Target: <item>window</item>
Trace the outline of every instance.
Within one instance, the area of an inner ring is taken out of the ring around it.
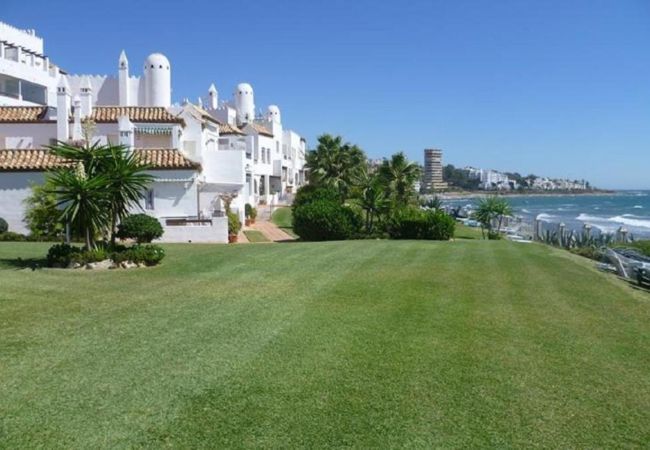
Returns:
[[[154,193],[153,189],[147,189],[144,195],[145,209],[148,210],[153,210],[154,208]]]
[[[271,161],[271,152],[270,148],[267,148],[267,161],[270,165]]]

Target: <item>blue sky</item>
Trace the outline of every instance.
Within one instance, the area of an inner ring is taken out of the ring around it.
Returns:
[[[246,80],[254,86],[258,108],[275,102],[281,107],[284,125],[302,133],[312,145],[317,135],[326,132],[339,134],[364,148],[370,157],[382,157],[403,149],[412,159],[421,160],[423,147],[442,147],[445,162],[546,175],[589,179],[598,186],[610,188],[650,188],[650,0],[602,0],[366,1],[174,1],[4,1],[0,19],[16,26],[35,29],[46,41],[46,52],[57,65],[72,73],[115,74],[120,50],[125,49],[136,75],[146,55],[157,50],[166,54],[172,62],[173,100],[198,97],[214,81],[222,98],[228,98],[237,82]]]

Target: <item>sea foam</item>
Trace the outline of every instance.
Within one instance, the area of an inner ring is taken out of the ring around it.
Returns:
[[[607,218],[605,217],[592,216],[582,213],[576,219],[583,222],[595,222],[594,225],[599,225],[606,226],[605,223],[619,224],[642,228],[646,228],[650,229],[650,217],[645,217],[637,216],[630,214],[626,214]]]

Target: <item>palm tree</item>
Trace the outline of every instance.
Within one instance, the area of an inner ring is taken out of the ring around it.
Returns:
[[[108,215],[109,198],[107,189],[108,179],[103,175],[98,175],[91,177],[87,177],[82,163],[78,162],[75,171],[68,168],[56,169],[50,176],[48,181],[57,197],[56,208],[62,208],[61,217],[66,223],[74,225],[80,230],[84,237],[86,250],[94,248],[95,237],[105,226]]]
[[[138,205],[149,183],[155,178],[145,172],[151,167],[142,163],[136,153],[132,153],[124,146],[88,145],[76,146],[63,143],[57,145],[49,147],[50,152],[66,161],[68,165],[55,170],[51,177],[52,191],[57,195],[57,206],[63,208],[62,217],[69,222],[79,226],[85,237],[87,249],[93,247],[95,234],[107,230],[111,236],[111,243],[115,241],[117,223],[126,216],[131,208]]]
[[[385,160],[380,168],[380,175],[384,181],[386,187],[396,206],[400,206],[410,203],[415,197],[414,184],[420,179],[420,169],[417,164],[408,160],[403,152],[399,152],[391,156],[391,160]]]
[[[366,214],[365,220],[366,232],[372,233],[375,219],[380,219],[383,214],[386,213],[389,207],[389,201],[384,192],[384,190],[378,175],[369,173],[365,166],[354,179],[355,192],[355,196],[359,205]]]
[[[340,193],[342,200],[346,199],[352,186],[354,177],[366,166],[366,158],[364,153],[358,146],[343,142],[342,137],[325,134],[318,137],[318,147],[307,154],[306,165],[310,172],[310,183],[334,188]]]
[[[129,152],[128,148],[120,145],[106,148],[111,155],[100,162],[100,170],[108,179],[107,189],[110,203],[110,224],[111,244],[115,243],[117,224],[126,217],[133,207],[140,207],[140,201],[149,184],[154,181],[154,177],[146,172],[151,167],[142,162],[135,152]]]
[[[484,229],[487,229],[488,234],[488,238],[497,238],[501,228],[504,217],[512,215],[512,209],[509,203],[504,199],[495,195],[488,197],[479,200],[475,217],[481,224],[481,226],[483,237],[485,237]],[[497,221],[496,231],[493,230],[494,222]]]

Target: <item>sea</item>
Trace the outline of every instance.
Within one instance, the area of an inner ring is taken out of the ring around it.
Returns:
[[[611,194],[549,195],[509,196],[505,197],[511,205],[515,215],[520,216],[524,222],[533,223],[535,219],[543,221],[550,225],[564,223],[568,229],[578,230],[583,228],[584,224],[590,224],[594,230],[598,230],[602,233],[614,233],[622,227],[628,230],[630,234],[636,238],[650,238],[650,190],[633,190],[628,191],[617,191]],[[442,203],[456,207],[476,204],[476,199],[465,198],[446,200]]]

